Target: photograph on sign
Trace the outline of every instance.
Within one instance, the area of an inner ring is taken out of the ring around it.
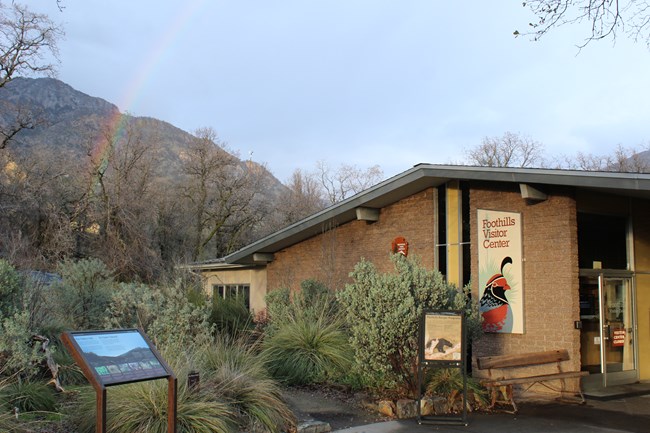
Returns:
[[[523,284],[522,223],[521,213],[479,209],[477,213],[478,239],[478,260],[479,308],[482,319],[482,327],[484,332],[493,333],[515,333],[520,334],[524,332]]]
[[[84,332],[72,332],[68,334],[80,350],[80,354],[102,383],[106,385],[139,381],[168,377],[168,372],[157,357],[148,343],[137,329],[123,330]]]
[[[462,314],[455,312],[427,312],[424,314],[423,335],[423,361],[461,361],[463,358],[463,325]]]

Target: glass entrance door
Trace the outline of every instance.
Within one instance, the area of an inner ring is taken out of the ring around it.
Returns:
[[[581,352],[582,369],[591,373],[583,382],[586,387],[603,387],[637,381],[635,329],[632,283],[632,277],[610,277],[600,274],[599,276],[580,277]]]

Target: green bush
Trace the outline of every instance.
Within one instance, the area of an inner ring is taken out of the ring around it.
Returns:
[[[323,316],[314,319],[300,314],[294,320],[281,324],[274,333],[268,336],[263,342],[265,355],[268,359],[269,369],[274,377],[289,384],[307,384],[323,382],[333,377],[339,377],[347,370],[351,363],[352,355],[347,334],[344,330],[341,321],[332,321]]]
[[[57,310],[62,321],[67,327],[77,330],[100,329],[104,323],[105,311],[110,302],[113,283],[113,279],[109,270],[102,262],[96,259],[86,259],[75,262],[66,260],[57,267],[62,279],[53,285],[56,294]]]
[[[0,352],[2,355],[0,358],[0,369],[4,369],[6,373],[11,374],[19,372],[26,376],[31,376],[37,373],[40,365],[45,356],[41,349],[41,343],[37,342],[31,342],[31,336],[34,334],[30,328],[30,315],[28,311],[13,313],[12,317],[7,317],[0,321]]]
[[[0,259],[0,318],[13,315],[20,303],[21,298],[20,295],[22,282],[19,274],[16,270],[10,263],[3,259]]]
[[[279,325],[288,322],[292,316],[293,305],[291,298],[291,292],[289,288],[281,288],[270,291],[265,297],[269,326],[273,326],[271,324]]]
[[[161,311],[164,303],[164,298],[163,293],[159,290],[143,284],[129,283],[121,283],[111,295],[107,308],[104,321],[104,327],[109,328],[141,328],[147,331]]]
[[[156,346],[166,348],[170,350],[183,350],[189,347],[202,347],[209,343],[212,334],[212,330],[209,320],[210,308],[206,306],[198,307],[189,301],[183,287],[170,287],[163,292],[163,301],[157,314],[146,331]]]
[[[5,367],[8,374],[19,372],[25,377],[35,375],[38,371],[45,354],[41,350],[41,343],[31,338],[36,335],[55,335],[59,333],[61,328],[53,316],[51,305],[53,297],[44,281],[29,277],[23,278],[6,262],[0,259],[0,303],[4,309],[0,314],[0,368]]]
[[[338,300],[345,313],[351,334],[351,342],[355,355],[355,369],[362,376],[362,380],[373,388],[393,390],[404,393],[416,394],[416,379],[419,319],[425,309],[468,309],[468,297],[464,292],[447,283],[438,271],[430,271],[421,266],[417,259],[409,258],[396,254],[391,257],[396,271],[392,273],[379,273],[372,263],[363,260],[356,265],[351,275],[353,282],[338,293]]]

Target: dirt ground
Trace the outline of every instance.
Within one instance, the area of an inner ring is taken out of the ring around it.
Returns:
[[[388,419],[364,406],[364,402],[369,403],[367,396],[361,393],[354,393],[338,389],[323,387],[289,387],[284,389],[283,394],[289,406],[294,411],[299,423],[316,420],[329,423],[332,430],[336,430],[384,421]]]

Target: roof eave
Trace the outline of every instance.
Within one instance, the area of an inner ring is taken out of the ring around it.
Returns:
[[[641,191],[645,194],[650,194],[650,175],[637,173],[592,172],[582,171],[520,168],[501,168],[485,167],[419,164],[410,169],[300,221],[255,242],[223,258],[224,262],[232,264],[255,264],[252,258],[254,253],[275,253],[296,243],[317,235],[338,225],[344,224],[356,218],[355,208],[368,207],[381,208],[428,188],[437,186],[452,180],[470,180],[547,185],[560,185],[609,191],[615,193]]]

